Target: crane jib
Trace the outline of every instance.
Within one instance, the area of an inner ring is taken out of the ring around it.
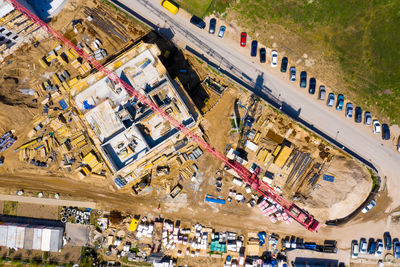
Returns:
[[[296,205],[286,200],[275,191],[275,190],[258,179],[258,172],[252,173],[238,162],[229,160],[225,155],[218,151],[196,134],[168,114],[161,108],[148,98],[140,93],[110,70],[105,67],[92,57],[74,44],[60,33],[39,18],[29,10],[16,0],[6,0],[16,9],[23,13],[51,35],[69,48],[75,50],[77,54],[106,76],[111,80],[122,87],[131,95],[137,98],[137,100],[148,107],[168,121],[185,135],[189,137],[215,157],[224,162],[226,166],[232,169],[247,183],[251,185],[254,189],[265,197],[270,197],[275,201],[294,219],[311,231],[317,231],[321,224],[305,211],[301,209]]]

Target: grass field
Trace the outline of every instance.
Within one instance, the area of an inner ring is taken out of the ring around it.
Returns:
[[[244,28],[252,29],[261,36],[268,25],[280,25],[287,32],[294,36],[299,36],[307,47],[315,48],[315,52],[322,47],[321,56],[329,56],[329,61],[334,61],[340,66],[342,83],[339,88],[333,88],[352,96],[352,100],[363,107],[386,118],[392,123],[400,124],[400,35],[398,31],[400,24],[400,1],[386,0],[377,1],[373,0],[352,0],[348,1],[334,0],[242,0],[238,1],[220,0],[182,0],[182,8],[187,7],[189,12],[201,15],[211,13],[218,5],[218,11],[222,12],[229,2],[233,2],[228,13],[238,13],[239,22]],[[297,47],[289,47],[296,52]]]
[[[3,214],[6,215],[12,215],[16,216],[17,215],[18,203],[19,202],[9,201],[5,201],[3,207]]]
[[[222,13],[226,8],[232,0],[175,0],[175,2],[179,4],[181,8],[182,8],[188,11],[189,13],[194,14],[200,17],[203,17],[215,11]]]

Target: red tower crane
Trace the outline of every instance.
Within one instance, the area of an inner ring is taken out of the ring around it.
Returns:
[[[310,231],[318,231],[321,225],[315,218],[306,211],[301,209],[296,205],[286,200],[281,196],[271,187],[258,179],[258,175],[261,169],[258,169],[252,173],[238,162],[228,159],[225,155],[218,151],[205,141],[171,116],[144,95],[143,95],[136,90],[111,71],[105,67],[53,28],[39,18],[29,10],[16,0],[6,0],[18,10],[31,19],[38,25],[69,48],[75,50],[77,54],[106,76],[116,84],[123,88],[143,104],[144,104],[170,122],[173,126],[177,128],[187,136],[197,143],[211,154],[225,163],[227,167],[232,169],[247,183],[255,190],[266,197],[268,196],[278,203],[285,211],[290,216]]]

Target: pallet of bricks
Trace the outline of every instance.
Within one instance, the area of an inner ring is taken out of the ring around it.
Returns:
[[[286,212],[282,207],[282,206],[275,202],[271,197],[267,196],[262,198],[258,205],[257,205],[262,212],[264,216],[268,216],[271,221],[271,222],[275,223],[278,221],[284,221],[288,224],[290,224],[293,220]]]

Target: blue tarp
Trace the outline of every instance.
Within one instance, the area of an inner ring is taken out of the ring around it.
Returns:
[[[205,200],[206,202],[210,202],[220,204],[225,204],[225,200],[223,199],[215,198],[207,196],[206,195]]]
[[[334,182],[335,177],[334,176],[325,174],[323,177],[323,180],[331,182]]]
[[[95,107],[95,106],[89,104],[87,100],[86,100],[84,101],[83,102],[84,108],[87,109],[91,109]]]

